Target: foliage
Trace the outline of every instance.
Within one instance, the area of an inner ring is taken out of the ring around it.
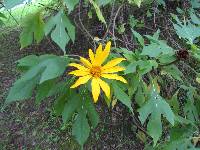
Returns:
[[[72,1],[68,0],[63,0],[56,3],[56,8],[47,13],[48,5],[34,13],[27,15],[20,24],[22,28],[20,39],[21,48],[25,48],[35,42],[40,43],[44,38],[49,36],[59,47],[63,51],[64,55],[60,56],[49,54],[39,56],[31,55],[25,57],[17,61],[17,67],[21,74],[19,78],[12,86],[6,99],[5,104],[17,101],[28,99],[35,94],[35,102],[39,104],[48,97],[55,97],[54,109],[57,116],[62,118],[64,126],[71,121],[72,125],[72,134],[75,138],[82,148],[89,137],[91,131],[97,127],[100,121],[100,118],[95,106],[98,99],[105,101],[109,109],[114,105],[113,101],[118,101],[126,106],[129,112],[129,115],[139,119],[141,128],[147,128],[148,141],[153,144],[145,147],[156,149],[195,149],[195,143],[190,141],[198,137],[195,137],[198,131],[200,120],[200,107],[199,90],[187,78],[176,63],[182,60],[178,55],[180,51],[161,38],[159,29],[152,35],[147,35],[143,36],[137,28],[143,28],[145,24],[129,15],[129,27],[122,23],[123,32],[119,32],[119,35],[123,34],[126,30],[131,31],[132,41],[137,46],[132,49],[128,49],[129,46],[117,48],[116,45],[117,34],[111,33],[111,37],[95,40],[99,45],[95,52],[89,49],[88,60],[80,56],[79,59],[69,54],[69,47],[66,46],[70,41],[75,42],[77,31],[71,16],[78,6],[82,5],[91,6],[90,12],[95,11],[100,24],[101,23],[109,30],[109,21],[102,10],[106,6],[111,7],[109,6],[115,2],[111,0],[107,1],[103,0],[85,0],[83,5],[79,0]],[[199,62],[200,60],[200,49],[199,45],[200,29],[200,17],[196,10],[199,3],[193,0],[191,2],[192,8],[187,13],[189,17],[183,19],[175,15],[171,15],[173,19],[172,23],[174,30],[187,49],[188,50],[181,50]],[[163,87],[167,87],[165,79],[169,79],[178,82],[178,89],[174,91],[170,98],[163,94]],[[3,3],[6,9],[10,9],[24,2],[23,0],[18,0],[13,3],[13,0],[7,0]],[[126,4],[131,5],[136,4],[139,8],[146,1],[140,0],[128,0]],[[195,74],[196,84],[199,84],[200,72],[192,68]],[[115,47],[111,50],[111,42],[104,43],[109,40],[113,41]],[[179,98],[181,91],[185,93],[184,99]],[[165,2],[161,0],[155,2],[165,6]],[[70,67],[78,69],[68,73]],[[0,13],[0,19],[7,17],[2,13]],[[74,76],[80,78],[74,82]],[[101,95],[101,88],[105,95]],[[116,1],[121,5],[122,1]],[[118,29],[114,25],[113,30]],[[169,139],[164,138],[167,135]],[[113,24],[115,25],[116,18]]]

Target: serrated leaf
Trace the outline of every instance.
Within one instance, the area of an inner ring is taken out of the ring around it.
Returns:
[[[112,84],[113,86],[114,94],[118,100],[128,107],[131,112],[133,113],[133,110],[131,104],[132,103],[130,97],[120,88],[122,87],[120,87],[116,84]]]
[[[37,44],[38,43],[43,39],[44,35],[44,23],[41,12],[38,12],[38,13],[30,15],[26,17],[24,22],[23,25],[23,29],[20,35],[20,40],[21,48],[27,47],[28,46],[32,44],[33,40],[36,40]]]
[[[142,46],[144,46],[144,38],[137,32],[132,29],[132,32],[133,34],[137,39]]]
[[[86,110],[82,109],[80,109],[80,112],[79,110],[78,115],[72,127],[72,135],[75,136],[76,139],[81,146],[85,145],[84,144],[87,140],[89,136],[90,130],[90,129],[87,118],[86,117]]]
[[[51,31],[51,37],[54,42],[62,49],[64,53],[66,53],[65,48],[70,39],[74,42],[75,38],[75,28],[71,23],[67,16],[65,14],[63,10],[60,10],[56,15],[50,18],[45,26],[45,34],[48,35]],[[67,29],[67,33],[66,31]]]
[[[200,36],[200,28],[197,26],[193,24],[189,21],[186,22],[185,19],[183,23],[179,20],[177,16],[175,16],[175,17],[177,24],[173,23],[174,29],[175,29],[178,36],[188,41],[190,43],[188,44],[193,44],[194,40],[198,37]]]
[[[174,115],[169,105],[156,91],[156,87],[154,86],[152,86],[152,88],[150,92],[149,99],[143,107],[141,107],[138,111],[140,116],[139,117],[140,120],[142,124],[143,124],[149,115],[150,115],[149,121],[147,125],[147,128],[148,132],[153,139],[154,143],[154,147],[155,146],[159,138],[161,137],[162,131],[161,115],[163,115],[173,126],[174,124]]]
[[[64,109],[62,113],[62,119],[64,124],[67,123],[75,111],[80,107],[81,103],[81,98],[77,93],[73,93],[70,97],[67,98],[67,103],[65,103]]]
[[[65,3],[68,9],[68,13],[70,13],[73,9],[74,11],[75,6],[79,3],[79,0],[64,0]]]
[[[89,0],[89,1],[93,6],[96,12],[97,16],[100,21],[106,25],[106,22],[102,13],[99,6],[97,4],[94,0]]]
[[[174,53],[173,49],[166,44],[165,42],[159,40],[155,42],[153,42],[150,44],[146,46],[144,46],[142,51],[141,55],[146,55],[150,57],[157,57],[162,54],[169,54]]]

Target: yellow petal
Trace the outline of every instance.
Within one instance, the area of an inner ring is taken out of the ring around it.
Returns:
[[[87,71],[80,70],[77,70],[67,73],[73,75],[78,76],[84,76],[89,74],[89,72]]]
[[[125,68],[120,66],[116,66],[106,69],[103,70],[102,73],[114,73],[125,70]]]
[[[86,59],[82,57],[80,57],[80,60],[82,64],[88,68],[91,68],[92,66],[92,64]]]
[[[110,61],[101,68],[104,69],[105,69],[113,67],[119,64],[121,61],[126,60],[125,58],[117,58],[115,59],[114,59]]]
[[[92,50],[90,48],[89,50],[89,57],[92,64],[94,60],[94,54]]]
[[[95,58],[96,60],[98,57],[102,52],[102,44],[100,44],[97,49],[96,51]]]
[[[82,84],[84,84],[88,82],[88,81],[91,77],[91,75],[87,75],[82,77],[81,77],[69,88],[75,88],[81,85]]]
[[[71,63],[67,66],[75,67],[80,70],[88,71],[89,69],[79,64],[73,63]]]
[[[118,80],[124,83],[128,83],[127,82],[123,77],[116,74],[103,74],[101,75],[103,78],[112,79]]]
[[[96,103],[100,94],[100,88],[98,80],[98,78],[93,78],[91,83],[92,91],[93,98],[95,103]]]
[[[106,60],[110,53],[111,43],[112,42],[108,42],[105,47],[104,51],[100,53],[101,54],[97,57],[95,57],[95,60],[94,65],[99,66]]]
[[[104,92],[108,99],[110,99],[110,88],[108,84],[99,78],[98,81],[101,88]]]

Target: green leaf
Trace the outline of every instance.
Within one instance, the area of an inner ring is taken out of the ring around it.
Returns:
[[[184,107],[184,112],[187,117],[187,119],[188,119],[194,122],[199,122],[199,115],[197,110],[196,107],[191,99],[188,99]]]
[[[14,83],[13,87],[11,87],[11,88],[8,95],[6,99],[6,103],[10,103],[15,101],[22,100],[30,98],[36,85],[39,80],[39,76],[36,75],[29,79],[28,80],[20,79]]]
[[[37,89],[36,98],[36,102],[37,104],[41,103],[42,100],[47,97],[49,93],[52,88],[52,85],[55,85],[55,80],[48,80],[39,85],[39,87]]]
[[[141,4],[144,0],[128,0],[129,4],[130,3],[136,4],[139,8]]]
[[[88,94],[88,97],[87,95],[84,103],[84,106],[87,111],[87,115],[90,121],[93,128],[96,128],[97,124],[98,125],[100,118],[99,120],[99,115],[96,110],[94,106],[93,102],[90,96]],[[84,100],[84,97],[83,98]]]
[[[197,149],[196,149],[194,145],[192,144],[191,140],[193,133],[194,135],[195,130],[193,126],[189,125],[180,127],[179,126],[171,129],[169,135],[170,133],[169,137],[170,135],[170,141],[165,143],[161,145],[161,149],[166,150],[199,150]]]
[[[66,53],[65,48],[70,39],[74,42],[75,38],[75,28],[71,23],[67,16],[65,14],[63,10],[60,10],[56,15],[50,18],[45,26],[45,34],[48,35],[51,31],[51,37],[54,42],[62,49],[64,53]],[[67,33],[66,31],[67,29]]]
[[[132,32],[133,34],[137,39],[142,46],[144,46],[144,38],[137,32],[132,29]]]
[[[131,112],[133,113],[133,110],[131,104],[132,103],[130,97],[120,88],[122,87],[120,87],[115,83],[111,85],[113,85],[114,94],[118,100],[128,107]]]
[[[66,123],[67,123],[75,111],[79,108],[81,104],[81,100],[80,96],[76,93],[73,94],[69,97],[68,98],[67,103],[65,103],[64,109],[62,113],[62,117],[64,125]]]
[[[42,17],[42,13],[40,12],[39,12],[35,14],[32,14],[26,17],[23,24],[23,29],[20,35],[20,40],[21,48],[27,47],[27,46],[32,44],[34,38],[38,44],[43,38],[44,36],[44,22]]]
[[[98,5],[99,6],[104,6],[112,2],[112,0],[96,0],[96,2]]]
[[[173,49],[170,47],[164,42],[159,40],[158,40],[154,42],[153,42],[147,46],[144,46],[143,50],[142,51],[141,55],[146,55],[150,57],[157,57],[162,54],[169,54],[174,53]]]
[[[64,93],[66,94],[59,96],[56,100],[54,104],[54,109],[57,116],[58,116],[62,115],[63,109],[64,111],[65,104],[67,100],[68,93]]]
[[[19,60],[17,60],[17,64],[18,62],[17,67],[20,71],[26,71],[32,67],[38,64],[39,63],[39,59],[38,56],[34,55],[31,55],[27,56]]]
[[[145,93],[142,81],[140,81],[140,84],[138,86],[137,91],[135,95],[135,100],[136,102],[140,107],[144,104],[145,100],[145,95],[144,91]]]
[[[167,74],[171,76],[175,79],[181,81],[182,81],[182,79],[183,73],[179,70],[177,66],[173,65],[168,65],[170,66],[164,66],[162,69],[162,73],[160,74]]]
[[[5,7],[8,9],[10,9],[16,6],[25,2],[26,0],[5,0],[4,3]],[[26,1],[29,2],[31,1],[31,0]]]
[[[79,3],[79,0],[64,0],[65,3],[68,9],[68,13],[70,13],[73,9],[74,11],[75,6]]]
[[[178,92],[176,92],[172,97],[171,99],[167,101],[171,107],[174,113],[178,115],[179,111],[180,111],[178,99],[177,94],[178,96]]]
[[[95,1],[91,0],[89,0],[89,1],[93,6],[96,12],[97,16],[100,21],[106,25],[106,22],[102,13],[100,9],[100,8]]]
[[[52,55],[43,55],[38,57],[38,63],[35,63],[35,65],[31,66],[21,77],[19,80],[17,80],[13,87],[12,87],[6,100],[6,104],[7,103],[17,100],[21,100],[25,99],[30,98],[34,88],[35,88],[37,84],[41,84],[46,81],[49,80],[54,79],[61,76],[64,72],[65,71],[68,60],[64,58],[58,56]],[[27,58],[25,59],[21,59],[21,61],[19,60],[20,63],[19,63],[21,67],[23,66],[27,66],[26,62],[27,63],[28,63]],[[28,57],[36,60],[36,59],[33,55],[32,57]],[[30,58],[30,62],[32,62],[31,60]],[[23,90],[19,90],[21,89],[25,89]]]
[[[175,17],[177,24],[173,23],[174,29],[175,29],[178,36],[188,41],[190,43],[188,44],[193,44],[194,40],[200,36],[200,28],[197,26],[193,24],[189,21],[186,22],[185,19],[183,23],[179,20],[177,16],[175,16]]]
[[[90,129],[87,118],[86,117],[86,110],[82,109],[80,109],[80,112],[79,110],[78,115],[72,127],[72,135],[75,136],[76,139],[81,146],[85,145],[84,144],[87,140],[89,136],[90,130]]]
[[[173,126],[174,124],[174,115],[169,105],[156,91],[156,86],[155,88],[154,84],[150,92],[149,99],[143,107],[141,107],[138,111],[140,116],[139,117],[140,120],[143,125],[145,121],[150,114],[150,116],[149,121],[147,125],[147,129],[149,134],[153,139],[154,143],[154,147],[155,146],[159,138],[161,137],[162,131],[161,115],[163,115]]]
[[[0,12],[0,18],[2,18],[6,19],[7,18],[4,14]]]

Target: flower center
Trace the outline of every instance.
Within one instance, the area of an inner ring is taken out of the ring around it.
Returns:
[[[90,74],[94,77],[100,77],[101,75],[101,67],[97,66],[93,66],[90,70]]]

